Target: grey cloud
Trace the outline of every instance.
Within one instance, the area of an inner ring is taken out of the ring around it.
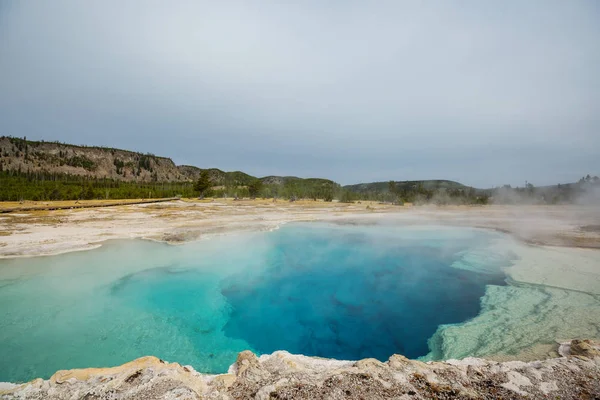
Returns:
[[[258,175],[274,174],[329,177],[345,184],[373,180],[447,178],[482,187],[527,181],[542,184],[574,180],[586,173],[600,173],[600,77],[595,70],[600,63],[600,8],[596,1],[416,2],[289,2],[179,1],[173,2],[101,1],[5,2],[0,4],[0,134],[130,148],[173,157],[175,162],[242,170]]]

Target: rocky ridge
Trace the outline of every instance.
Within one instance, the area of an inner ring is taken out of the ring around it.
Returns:
[[[41,142],[9,137],[0,137],[0,170],[34,174],[39,173],[64,174],[83,176],[100,179],[111,179],[129,182],[156,182],[188,181],[189,177],[179,170],[173,161],[169,158],[112,148],[79,146],[54,142]]]
[[[144,357],[114,368],[92,368],[57,372],[48,380],[37,379],[22,385],[3,384],[0,388],[0,398],[5,399],[265,399],[387,399],[534,399],[541,398],[564,399],[596,399],[600,397],[600,343],[588,340],[574,340],[559,347],[560,358],[529,362],[514,361],[496,362],[473,358],[425,363],[394,354],[386,363],[371,359],[356,361],[341,361],[294,355],[281,351],[258,357],[249,351],[242,352],[227,374],[217,375],[203,375],[189,367],[163,361],[155,357]]]

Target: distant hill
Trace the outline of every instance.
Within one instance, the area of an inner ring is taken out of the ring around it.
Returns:
[[[422,180],[420,181],[394,181],[396,190],[403,191],[409,191],[418,188],[419,186],[426,190],[453,189],[472,189],[458,182],[446,180]],[[385,193],[389,192],[389,181],[379,182],[363,183],[343,186],[343,188],[355,193]]]
[[[260,178],[263,184],[268,185],[288,185],[296,183],[301,182],[314,185],[328,185],[337,184],[333,181],[328,179],[316,178],[302,178],[291,176],[268,176],[266,177]]]
[[[221,186],[229,185],[244,186],[249,184],[257,178],[240,171],[227,172],[214,168],[210,168],[208,170],[210,179],[213,184]],[[194,181],[198,179],[203,169],[194,166],[182,165],[177,167],[182,174],[189,180]]]

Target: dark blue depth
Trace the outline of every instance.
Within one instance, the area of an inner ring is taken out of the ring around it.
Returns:
[[[268,269],[260,276],[250,274],[233,276],[222,284],[222,291],[233,308],[224,332],[230,337],[243,338],[258,352],[267,353],[283,349],[292,353],[351,360],[372,357],[383,361],[396,352],[411,358],[427,355],[428,351],[427,341],[441,324],[462,322],[477,315],[486,284],[504,285],[504,275],[498,270],[498,274],[480,273],[450,267],[458,252],[474,244],[460,241],[430,242],[419,240],[400,241],[393,237],[380,237],[375,241],[367,235],[356,233],[340,234],[337,230],[298,228],[293,230],[284,230],[273,236],[275,241]]]

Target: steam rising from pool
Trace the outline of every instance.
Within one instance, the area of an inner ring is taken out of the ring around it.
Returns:
[[[48,377],[58,369],[117,365],[147,354],[189,365],[204,373],[224,373],[242,349],[264,354],[282,349],[307,355],[345,359],[372,357],[385,360],[395,352],[411,357],[445,358],[454,356],[485,355],[486,330],[495,335],[499,317],[514,332],[526,331],[526,325],[510,317],[513,312],[520,320],[544,309],[537,306],[525,311],[518,301],[544,301],[558,313],[564,305],[536,293],[555,289],[505,286],[505,270],[516,259],[509,247],[497,245],[507,241],[506,236],[490,231],[462,228],[355,226],[338,226],[323,224],[293,224],[273,232],[225,237],[178,246],[140,241],[111,242],[94,251],[0,262],[0,381],[23,381],[38,377]],[[533,343],[526,337],[497,339],[503,348],[489,342],[489,352],[515,351]],[[535,340],[552,340],[557,332],[569,333],[555,323],[549,322],[536,332]],[[585,302],[586,312],[597,312],[597,302],[580,292],[575,302]],[[495,301],[513,302],[515,309],[498,310]],[[570,308],[569,315],[578,315],[578,305]],[[482,297],[484,313],[479,314]],[[485,317],[492,311],[495,318]]]

